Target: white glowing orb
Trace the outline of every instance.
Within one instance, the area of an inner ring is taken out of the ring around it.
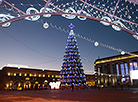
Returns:
[[[126,53],[123,51],[121,51],[121,54],[124,55]]]
[[[43,26],[46,30],[49,26],[49,25],[47,22],[43,24]]]
[[[95,42],[94,45],[97,46],[100,44],[97,42]]]

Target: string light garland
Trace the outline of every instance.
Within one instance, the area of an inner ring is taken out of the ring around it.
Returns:
[[[12,17],[13,15],[15,19],[16,18],[24,15],[31,14],[32,11],[36,13],[42,13],[44,7],[43,3],[49,3],[48,7],[44,9],[46,9],[45,13],[49,12],[50,13],[59,13],[61,12],[66,13],[70,13],[70,14],[62,14],[62,16],[68,19],[73,19],[77,17],[77,18],[81,20],[85,20],[90,17],[92,17],[94,21],[95,20],[99,21],[101,23],[106,26],[112,26],[112,28],[118,31],[123,30],[130,33],[134,38],[138,40],[138,28],[137,30],[138,22],[137,12],[138,14],[138,6],[136,1],[132,0],[119,0],[115,1],[105,0],[92,0],[94,1],[88,0],[67,0],[63,2],[61,1],[63,0],[52,0],[51,2],[47,2],[50,0],[45,0],[41,1],[41,2],[37,0],[33,1],[29,0],[25,0],[28,2],[22,1],[18,1],[18,4],[14,1],[13,0],[11,4],[11,1],[7,0],[0,0],[3,2],[1,8],[5,8]],[[35,21],[40,19],[40,16],[38,15],[36,16],[31,16],[28,18],[27,16],[26,20],[28,20]],[[26,12],[27,13],[25,13],[19,9],[21,7],[19,6],[23,6],[25,8]],[[47,15],[43,15],[43,17],[49,17],[52,15],[50,14],[45,14]],[[73,15],[69,15],[72,14],[81,14],[82,16]],[[8,20],[13,19],[11,18],[8,19],[2,22],[2,23],[7,21]],[[10,26],[8,24],[5,26],[4,24],[4,27],[6,27]],[[4,13],[0,8],[1,12],[5,14],[5,10]],[[6,15],[2,16],[4,17],[4,18],[8,16]],[[84,15],[86,16],[84,18],[83,14]]]
[[[114,47],[103,43],[99,42],[87,37],[80,35],[82,34],[76,34],[74,31],[75,36],[82,39],[94,44],[96,46],[101,46],[105,48],[107,48],[114,51],[121,52],[119,53],[123,55],[124,54],[128,54],[133,56],[138,57],[138,55],[136,54],[131,53],[127,51],[123,50],[119,48]],[[69,33],[69,30],[67,30],[59,26],[55,25],[54,26],[51,22],[49,25],[53,28],[61,31],[67,33]],[[43,25],[43,21],[41,19],[41,21]]]

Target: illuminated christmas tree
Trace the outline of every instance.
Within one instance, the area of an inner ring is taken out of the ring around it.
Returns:
[[[74,33],[73,30],[71,30],[68,37],[66,46],[65,50],[65,54],[64,56],[62,68],[60,74],[61,83],[61,87],[63,87],[70,88],[72,84],[73,84],[75,88],[85,88],[86,84],[86,79],[85,75],[81,61],[80,56],[77,45],[77,41]],[[72,29],[74,27],[71,23],[69,27]]]

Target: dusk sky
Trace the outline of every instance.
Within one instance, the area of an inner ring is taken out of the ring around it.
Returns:
[[[68,34],[56,29],[51,27],[50,25],[48,29],[44,28],[42,23],[24,20],[20,20],[20,21],[13,22],[9,27],[5,28],[0,28],[0,65],[1,69],[4,65],[11,64],[17,64],[26,65],[30,67],[40,68],[60,70],[62,65],[65,48],[67,41]],[[48,24],[53,23],[51,24],[56,25],[68,30],[70,30],[71,29],[67,26],[71,23],[75,26],[73,29],[75,33],[79,34],[99,42],[104,43],[111,46],[122,49],[122,50],[130,52],[138,51],[138,41],[135,39],[129,34],[123,31],[116,31],[110,26],[105,26],[96,21],[95,21],[88,19],[84,20],[86,21],[82,21],[77,18],[70,20],[65,18],[61,16],[52,16],[49,18],[45,18],[41,17],[40,22],[41,18],[45,23],[47,21]],[[86,73],[95,71],[94,70],[94,62],[98,57],[99,56],[101,58],[108,57],[116,55],[120,55],[120,53],[100,46],[95,46],[91,43],[83,39],[77,37],[77,41],[84,70]]]
[[[24,20],[20,20],[13,23],[12,23],[10,27],[6,28],[0,28],[0,46],[1,50],[0,57],[1,55],[0,61],[0,65],[1,67],[6,64],[16,64],[27,65],[31,67],[41,68],[52,69],[60,70],[61,68],[64,52],[65,52],[65,48],[67,41],[68,34],[60,31],[61,30],[54,29],[50,25],[48,29],[43,28],[43,27],[42,23],[28,21]],[[71,29],[67,26],[72,22],[75,26],[73,29],[75,33],[78,33],[86,37],[90,38],[99,42],[102,42],[108,45],[114,46],[114,47],[123,49],[123,50],[131,52],[136,51],[138,51],[138,41],[134,39],[131,35],[123,31],[118,32],[109,27],[104,26],[98,22],[92,20],[86,19],[88,20],[82,21],[78,20],[77,18],[73,20],[69,20],[60,16],[51,16],[53,17],[46,19],[42,19],[49,23],[53,23],[53,24],[69,30]],[[96,47],[91,43],[80,38],[77,38],[77,41],[81,57],[85,72],[93,71],[94,69],[94,62],[98,57],[102,58],[116,55],[120,54],[120,53],[100,46]],[[22,44],[24,44],[31,48],[28,48]]]

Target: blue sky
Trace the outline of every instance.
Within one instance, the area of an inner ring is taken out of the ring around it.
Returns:
[[[41,23],[24,20],[20,20],[20,21],[13,22],[8,28],[0,28],[0,45],[1,51],[0,56],[0,67],[1,67],[6,64],[16,64],[27,65],[31,67],[41,68],[52,69],[60,70],[62,65],[63,56],[65,51],[65,48],[67,41],[68,34],[60,31],[61,30],[54,29],[50,25],[48,29],[43,28],[43,24]],[[80,34],[84,36],[103,43],[122,49],[129,52],[138,51],[138,41],[134,39],[131,35],[123,31],[116,31],[110,27],[104,26],[98,22],[96,21],[90,20],[88,19],[84,21],[80,21],[80,20],[76,18],[72,20],[67,19],[61,16],[53,16],[49,18],[43,18],[43,21],[47,21],[49,25],[51,23],[54,25],[56,25],[69,30],[71,29],[67,26],[72,22],[75,26],[73,29],[75,33]],[[99,57],[102,58],[117,55],[121,54],[120,53],[100,46],[95,47],[93,44],[87,41],[77,37],[77,41],[83,66],[86,73],[94,70],[93,62]]]

